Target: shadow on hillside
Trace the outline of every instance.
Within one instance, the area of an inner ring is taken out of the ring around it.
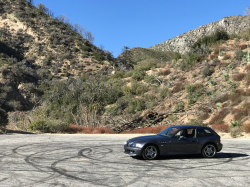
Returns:
[[[7,128],[6,133],[7,135],[14,134],[36,134],[34,133],[24,131],[16,130],[8,130]]]

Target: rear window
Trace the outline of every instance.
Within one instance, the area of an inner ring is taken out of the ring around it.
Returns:
[[[197,129],[197,138],[200,137],[204,137],[213,136],[213,134],[210,130],[206,129]]]

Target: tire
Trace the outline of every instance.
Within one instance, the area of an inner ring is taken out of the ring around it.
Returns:
[[[204,146],[202,150],[202,154],[204,158],[212,158],[216,155],[217,151],[215,146],[212,144],[208,144]]]
[[[154,145],[147,145],[143,150],[142,155],[143,159],[147,160],[151,160],[156,159],[159,153],[158,148]]]

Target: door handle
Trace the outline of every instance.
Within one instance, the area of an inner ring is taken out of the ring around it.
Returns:
[[[195,143],[197,141],[193,140],[192,143]]]

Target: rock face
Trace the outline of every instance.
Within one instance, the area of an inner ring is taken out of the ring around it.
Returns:
[[[180,53],[184,53],[188,52],[193,44],[200,38],[206,35],[210,35],[218,29],[223,29],[229,34],[236,33],[236,34],[250,27],[250,15],[246,16],[232,16],[223,18],[219,21],[210,23],[211,24],[204,25],[183,34],[175,37],[164,42],[150,47],[150,49],[152,49],[160,51],[171,51]]]

